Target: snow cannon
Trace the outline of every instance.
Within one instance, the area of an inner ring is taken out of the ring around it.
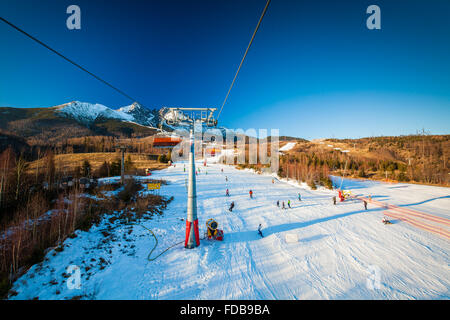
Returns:
[[[339,197],[341,202],[343,202],[345,200],[342,190],[340,190],[338,191],[338,195]]]
[[[207,233],[207,238],[210,240],[215,240],[222,241],[223,239],[223,230],[219,229],[218,228],[218,223],[213,219],[209,219],[206,221]]]

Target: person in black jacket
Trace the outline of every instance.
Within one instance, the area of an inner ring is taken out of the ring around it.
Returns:
[[[262,226],[260,223],[258,227],[258,232],[261,237],[263,237],[262,230],[261,232]]]

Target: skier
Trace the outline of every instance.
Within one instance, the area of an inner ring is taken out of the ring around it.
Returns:
[[[282,203],[282,209],[286,209],[285,206],[284,200]]]
[[[298,193],[298,198],[300,202],[301,200],[301,195],[302,194]]]
[[[279,201],[278,199],[277,201],[277,207],[279,207],[280,206]]]
[[[223,172],[223,167],[221,170],[222,174]]]
[[[262,226],[260,223],[258,227],[258,232],[261,237],[263,237],[263,235],[261,231]]]
[[[234,202],[235,201],[231,202],[229,209],[229,210],[231,213],[235,205]]]
[[[291,208],[291,203],[289,199],[288,201],[287,204],[288,202],[288,207]]]
[[[274,179],[272,179],[272,184],[274,184]]]
[[[365,210],[367,210],[367,203],[364,199],[363,202]]]
[[[226,182],[228,182],[228,180],[227,175],[225,179],[226,179]]]
[[[226,189],[226,196],[229,196],[229,191],[230,190]]]
[[[336,196],[333,196],[332,200],[333,198],[333,204],[336,205]]]
[[[385,217],[383,217],[382,222],[385,224],[393,224]]]
[[[250,189],[249,194],[251,199],[253,196],[253,191]]]

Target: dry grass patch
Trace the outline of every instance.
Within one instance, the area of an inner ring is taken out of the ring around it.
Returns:
[[[97,170],[104,162],[111,162],[117,159],[120,159],[120,153],[116,152],[112,152],[110,153],[87,153],[61,154],[55,155],[55,164],[57,171],[68,172],[72,172],[77,167],[81,166],[84,160],[88,160],[91,165],[93,171]],[[160,163],[155,160],[150,160],[147,155],[143,154],[127,153],[124,158],[130,156],[134,167],[138,170],[143,170],[148,167],[152,170],[160,170],[168,167],[168,164]],[[28,168],[28,172],[34,172],[39,166],[40,170],[46,166],[46,158],[31,162]]]

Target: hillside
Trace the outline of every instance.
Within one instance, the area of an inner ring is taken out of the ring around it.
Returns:
[[[282,177],[287,177],[301,181],[313,181],[317,184],[323,184],[329,174],[342,175],[349,177],[357,178],[431,184],[450,186],[449,163],[450,149],[450,135],[409,135],[411,136],[388,137],[373,137],[358,139],[322,139],[309,141],[293,138],[279,141],[282,153],[280,160],[281,168],[279,173]]]
[[[22,153],[26,154],[30,153],[31,148],[30,147],[26,141],[26,140],[22,138],[12,134],[6,132],[2,132],[2,130],[0,130],[0,155],[6,148],[10,147],[14,150],[15,154],[22,154]]]
[[[85,160],[89,162],[94,173],[105,162],[112,162],[120,159],[120,152],[95,152],[93,153],[61,154],[55,155],[54,158],[56,170],[70,174],[74,171],[76,167],[80,167]],[[167,164],[157,162],[155,159],[150,159],[148,156],[141,154],[130,153],[125,156],[129,157],[133,163],[134,168],[138,170],[149,168],[153,170],[158,170],[167,167]],[[38,167],[42,168],[45,167],[46,158],[42,158],[42,159],[31,162],[27,168],[30,173],[33,173]]]

